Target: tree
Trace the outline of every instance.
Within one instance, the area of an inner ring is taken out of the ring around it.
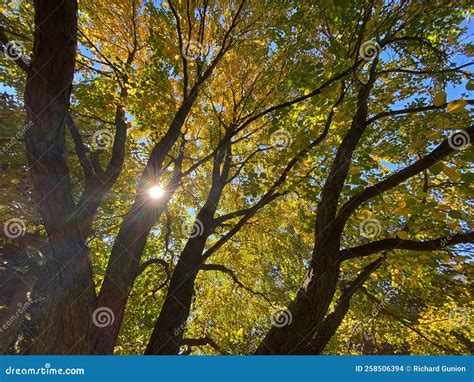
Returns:
[[[460,62],[459,56],[468,57],[473,46],[463,42],[465,5],[442,6],[445,2],[326,2],[320,4],[265,1],[169,1],[157,4],[135,0],[124,2],[83,1],[49,2],[37,0],[33,8],[26,4],[2,7],[0,38],[5,52],[0,81],[11,89],[4,101],[13,132],[20,122],[22,104],[26,111],[25,144],[31,182],[26,186],[39,213],[25,209],[20,230],[36,237],[34,247],[46,255],[46,277],[32,265],[31,314],[8,333],[8,350],[32,353],[55,354],[102,354],[121,353],[169,354],[202,352],[276,354],[315,354],[340,351],[343,341],[360,341],[366,352],[465,352],[468,347],[463,326],[431,329],[449,331],[458,345],[454,347],[436,341],[416,323],[429,313],[444,314],[465,306],[472,233],[468,212],[471,175],[464,164],[471,159],[468,145],[474,134],[468,111],[474,102],[464,94],[448,103],[445,88],[465,84],[471,90],[470,62]],[[365,335],[378,336],[378,330],[367,328],[366,304],[377,306],[385,314],[370,321],[395,320],[417,338],[407,345],[387,340],[381,348]],[[407,287],[396,278],[398,266],[422,280],[447,279],[454,291],[448,304],[438,299],[439,284],[415,288],[421,295],[410,299]],[[16,140],[2,153],[16,172],[25,168],[9,159],[11,152],[22,152]],[[3,250],[25,253],[24,244],[7,235]],[[24,27],[34,11],[35,31]],[[390,292],[398,299],[388,307],[385,295]],[[9,309],[21,296],[4,300]],[[16,204],[7,199],[11,207],[29,203],[21,198]],[[347,331],[353,321],[358,332]],[[428,254],[427,261],[412,261]]]

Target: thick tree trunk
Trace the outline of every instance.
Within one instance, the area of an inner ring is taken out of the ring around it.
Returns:
[[[312,339],[327,312],[335,293],[337,284],[339,269],[338,265],[329,263],[323,264],[320,263],[312,267],[295,299],[290,303],[287,309],[291,318],[288,325],[282,327],[278,326],[273,326],[266,335],[254,354],[260,355],[285,354],[314,354]]]
[[[173,274],[165,301],[155,324],[154,329],[146,350],[145,354],[176,355],[179,351],[183,337],[186,321],[189,315],[194,289],[195,280],[202,262],[202,253],[206,239],[199,237],[198,240],[189,240],[181,255]]]
[[[139,270],[141,257],[145,247],[148,235],[153,226],[159,218],[166,207],[178,184],[172,184],[158,204],[148,196],[148,189],[159,181],[164,160],[178,138],[183,124],[191,109],[197,97],[196,90],[187,98],[176,114],[168,131],[153,150],[141,178],[134,204],[131,210],[124,219],[121,225],[119,233],[114,243],[97,303],[98,307],[111,309],[114,317],[113,321],[109,326],[95,328],[94,339],[94,351],[98,354],[112,354],[123,321],[125,308],[129,294]]]
[[[112,354],[123,321],[125,308],[131,288],[139,272],[141,256],[144,250],[149,232],[165,208],[169,200],[162,200],[159,206],[154,206],[144,199],[141,203],[137,201],[131,211],[124,220],[114,244],[103,284],[97,302],[98,309],[107,308],[113,312],[113,319],[109,326],[95,328],[94,339],[94,351],[98,354]]]
[[[74,208],[69,172],[66,160],[64,121],[68,111],[75,63],[77,23],[77,5],[75,0],[35,0],[35,34],[34,51],[25,92],[25,103],[28,121],[33,124],[25,133],[26,148],[34,189],[34,196],[39,208],[50,241],[52,253],[49,262],[53,277],[49,283],[45,310],[33,348],[33,353],[50,354],[82,354],[90,352],[89,341],[90,322],[95,296],[91,267],[88,257],[87,248],[77,227],[65,224]]]
[[[145,354],[154,354],[169,355],[178,354],[182,341],[185,327],[192,301],[195,280],[201,266],[205,259],[202,255],[206,244],[207,239],[212,232],[214,221],[214,216],[227,180],[231,163],[231,150],[223,148],[214,159],[212,179],[212,185],[205,203],[197,215],[194,235],[189,238],[181,254],[176,267],[173,273],[167,295],[146,350]],[[221,172],[222,162],[224,164]]]
[[[353,296],[363,285],[373,272],[377,270],[385,258],[381,257],[376,260],[365,267],[363,271],[349,285],[341,294],[336,303],[334,309],[330,312],[319,326],[312,339],[312,354],[320,354],[324,349],[336,332],[350,308],[350,303]]]

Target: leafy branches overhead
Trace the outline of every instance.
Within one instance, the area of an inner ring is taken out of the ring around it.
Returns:
[[[5,339],[7,352],[121,354],[240,354],[469,353],[469,295],[472,266],[472,168],[473,47],[468,38],[469,9],[464,2],[376,1],[334,1],[310,2],[230,0],[104,1],[95,0],[47,2],[41,1],[15,2],[0,6],[0,89],[2,94],[1,209],[3,217],[2,257],[23,253],[30,236],[46,250],[49,283],[39,276],[28,296],[36,302],[31,323],[15,326]],[[8,308],[18,303],[16,294],[4,302]],[[106,326],[98,317],[111,317]],[[65,317],[76,317],[65,326]]]

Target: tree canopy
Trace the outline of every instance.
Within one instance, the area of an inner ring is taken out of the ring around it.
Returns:
[[[472,352],[472,256],[474,237],[472,214],[473,64],[472,11],[467,0],[344,0],[300,1],[278,0],[30,0],[0,1],[1,192],[0,349],[7,354],[463,354]]]

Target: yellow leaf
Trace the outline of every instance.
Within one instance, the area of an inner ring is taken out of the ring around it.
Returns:
[[[310,94],[311,90],[309,89],[305,89],[304,91],[304,95],[306,95]]]
[[[425,142],[425,140],[420,139],[416,139],[408,148],[407,150],[410,152],[414,152],[414,151],[422,146]]]
[[[398,231],[396,234],[397,237],[404,240],[408,238],[408,235],[406,231]]]
[[[370,218],[372,216],[372,212],[368,210],[362,210],[358,215],[359,218],[364,220]]]
[[[394,214],[402,216],[402,215],[406,215],[408,211],[406,208],[397,208],[393,210],[393,212]]]
[[[467,104],[466,100],[460,99],[461,100],[456,100],[449,103],[447,109],[448,112],[453,113],[459,113],[463,111],[466,104]]]
[[[442,117],[442,118],[437,120],[436,123],[435,122],[437,128],[441,130],[442,129],[448,129],[450,126],[450,120],[446,118]]]
[[[436,106],[440,106],[446,103],[446,92],[442,91],[440,91],[434,96],[433,100],[433,104]]]
[[[450,180],[454,182],[459,180],[461,177],[460,171],[455,168],[444,167],[442,171]]]

